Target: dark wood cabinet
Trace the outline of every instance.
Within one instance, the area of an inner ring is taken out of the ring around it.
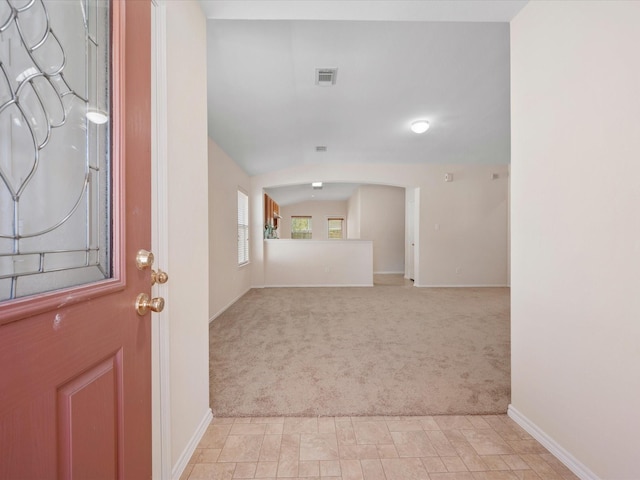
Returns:
[[[270,197],[266,194],[264,194],[264,225],[270,225],[273,229],[277,229],[279,225],[280,215],[280,209],[278,204]]]

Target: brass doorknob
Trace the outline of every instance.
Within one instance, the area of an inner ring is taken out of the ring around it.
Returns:
[[[150,298],[146,293],[140,293],[136,299],[135,305],[138,315],[143,316],[150,310],[157,313],[161,312],[164,308],[165,303],[164,298],[160,297]]]
[[[159,284],[163,284],[167,282],[169,278],[167,273],[159,269],[157,271],[153,270],[152,269],[151,278],[152,282],[151,284],[153,285],[157,283]]]
[[[146,268],[150,268],[153,264],[154,260],[154,256],[152,252],[142,249],[137,252],[136,259],[136,263],[138,270],[142,270]]]

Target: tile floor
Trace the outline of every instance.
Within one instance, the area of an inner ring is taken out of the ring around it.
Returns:
[[[378,417],[336,417],[216,418],[212,422],[182,475],[181,480],[273,479],[390,480],[569,480],[578,478],[535,440],[505,415],[490,416]]]

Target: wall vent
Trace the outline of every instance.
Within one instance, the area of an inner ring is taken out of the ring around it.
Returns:
[[[326,152],[327,150],[327,146],[316,146],[315,148],[316,152]]]
[[[315,84],[319,86],[328,86],[335,85],[336,81],[337,73],[337,68],[316,68]]]

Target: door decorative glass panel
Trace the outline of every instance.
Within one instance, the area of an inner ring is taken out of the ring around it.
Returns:
[[[110,89],[110,17],[108,1],[88,0],[65,1],[51,0],[0,0],[0,301],[103,280],[112,277],[110,200]]]

